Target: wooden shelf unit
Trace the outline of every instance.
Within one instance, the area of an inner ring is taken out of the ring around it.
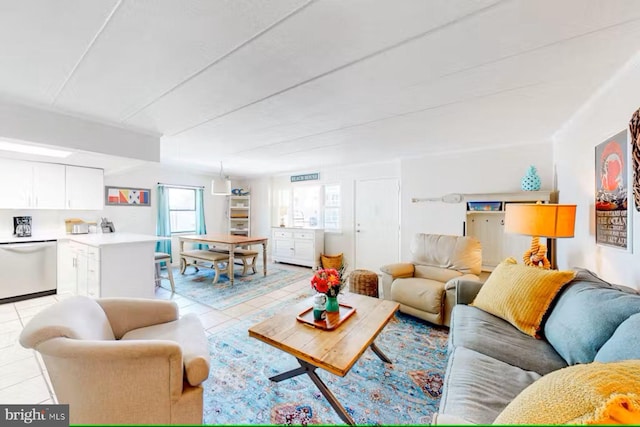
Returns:
[[[483,271],[492,271],[500,262],[511,256],[521,262],[521,255],[530,247],[531,237],[504,233],[505,206],[510,203],[535,203],[539,201],[543,203],[558,203],[558,191],[521,191],[523,192],[474,194],[465,195],[466,210],[465,227],[465,234],[476,238],[482,243],[483,265]],[[482,202],[501,202],[500,210],[469,210],[469,202],[473,203]],[[555,249],[555,239],[547,239],[548,250],[552,253]]]
[[[228,201],[228,210],[229,234],[250,237],[250,219],[251,213],[250,200],[250,196],[229,196]]]

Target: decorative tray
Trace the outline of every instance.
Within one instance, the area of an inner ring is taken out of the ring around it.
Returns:
[[[334,330],[344,322],[352,315],[356,312],[356,308],[345,304],[339,303],[339,312],[326,313],[326,319],[318,321],[314,320],[313,311],[313,307],[311,307],[302,312],[297,316],[297,320],[307,325],[321,329],[328,330]]]

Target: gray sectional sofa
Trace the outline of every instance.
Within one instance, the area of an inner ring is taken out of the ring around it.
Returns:
[[[556,297],[547,314],[544,324],[544,339],[536,339],[523,333],[506,321],[468,304],[472,302],[483,284],[474,281],[460,280],[455,282],[457,303],[453,310],[449,339],[449,360],[438,414],[434,416],[433,424],[491,424],[504,408],[528,386],[546,374],[576,363],[603,362],[640,358],[640,294],[636,290],[607,283],[588,270],[576,268],[577,274]]]

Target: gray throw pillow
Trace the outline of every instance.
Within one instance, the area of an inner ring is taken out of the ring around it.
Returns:
[[[611,337],[621,323],[634,314],[640,313],[640,295],[623,291],[604,281],[588,270],[581,269],[574,280],[568,284],[557,299],[544,326],[544,331],[546,339],[565,360],[569,365],[592,362],[600,349]]]
[[[616,330],[613,335],[602,347],[595,356],[595,361],[600,362],[611,362],[634,359],[640,359],[640,314],[635,314],[623,322]]]

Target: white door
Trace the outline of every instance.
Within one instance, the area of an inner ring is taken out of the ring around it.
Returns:
[[[355,195],[355,268],[371,270],[380,273],[379,269],[382,265],[399,262],[399,181],[393,178],[356,181]]]

